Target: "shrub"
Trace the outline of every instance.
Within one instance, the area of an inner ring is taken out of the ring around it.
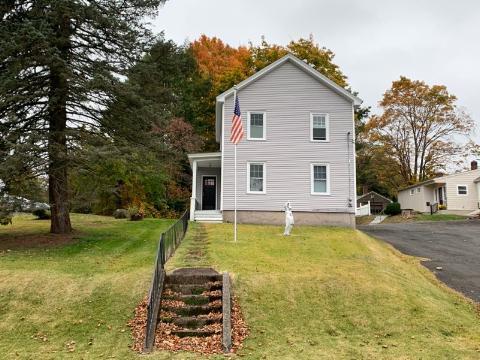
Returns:
[[[143,219],[145,214],[143,209],[136,206],[132,206],[128,208],[128,211],[130,218],[131,221],[138,221]]]
[[[125,219],[129,217],[129,211],[125,209],[118,209],[114,211],[113,216],[116,219]]]
[[[0,225],[5,225],[12,224],[12,215],[10,213],[4,212],[0,212]]]
[[[397,215],[401,213],[401,207],[399,203],[398,202],[394,202],[389,204],[388,204],[384,212],[387,215]]]
[[[439,205],[439,210],[446,210],[447,208],[447,206],[445,205]]]
[[[51,218],[51,216],[50,211],[49,211],[45,209],[37,209],[33,211],[32,214],[38,218],[36,219],[43,220],[47,220]]]

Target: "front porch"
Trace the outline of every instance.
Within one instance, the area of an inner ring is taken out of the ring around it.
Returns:
[[[190,204],[190,221],[217,222],[222,222],[223,218],[221,208],[221,185],[222,181],[221,176],[221,152],[216,153],[209,153],[189,154],[188,156],[192,171],[192,194]]]
[[[445,182],[435,181],[435,178],[433,183],[426,186],[426,190],[427,189],[431,191],[431,193],[429,197],[434,201],[431,201],[432,204],[436,203],[440,206],[445,207],[443,208],[447,209],[447,199],[446,184]]]

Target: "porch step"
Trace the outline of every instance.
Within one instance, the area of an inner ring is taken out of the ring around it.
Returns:
[[[223,216],[221,211],[215,210],[199,210],[195,211],[195,221],[204,222],[214,222],[218,223],[223,221]]]

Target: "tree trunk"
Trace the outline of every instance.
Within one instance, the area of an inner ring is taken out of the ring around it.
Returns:
[[[48,145],[49,167],[48,171],[49,181],[49,200],[51,208],[51,233],[63,234],[70,233],[72,229],[70,220],[69,209],[68,182],[67,172],[68,162],[68,157],[66,133],[67,121],[68,77],[68,65],[70,46],[70,19],[66,16],[59,14],[57,18],[58,22],[56,29],[55,45],[59,51],[60,56],[53,61],[50,67],[49,115],[49,141]]]

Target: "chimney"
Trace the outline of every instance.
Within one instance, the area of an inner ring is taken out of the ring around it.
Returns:
[[[476,170],[478,169],[478,165],[477,161],[473,160],[472,162],[471,160],[471,170]]]
[[[368,193],[369,191],[368,185],[363,185],[362,188],[362,195],[364,195]]]

